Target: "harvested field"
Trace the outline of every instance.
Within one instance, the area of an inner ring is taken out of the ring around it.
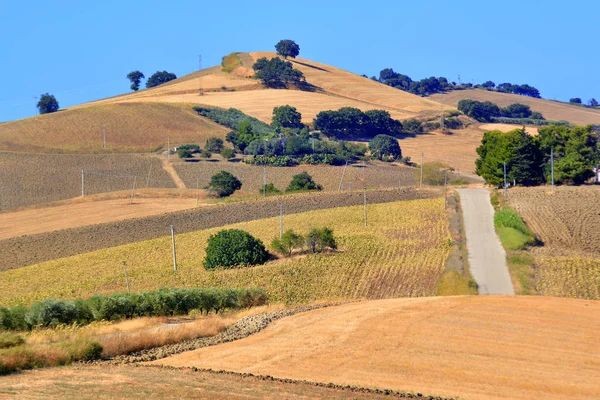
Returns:
[[[516,125],[496,123],[491,123],[489,124],[483,124],[479,126],[479,130],[480,129],[484,131],[489,131],[498,130],[502,132],[508,132],[516,129],[520,129],[524,126],[520,125]],[[528,134],[532,136],[538,136],[538,127],[532,126],[526,126],[525,129]]]
[[[167,214],[84,227],[0,240],[0,251],[4,253],[0,271],[97,250],[161,237],[169,234],[168,227],[174,225],[178,233],[182,233],[258,219],[279,216],[279,205],[283,203],[285,214],[291,214],[314,210],[363,204],[363,192],[350,193],[321,193],[299,194],[217,206],[171,213]],[[437,190],[416,190],[412,188],[404,188],[400,190],[368,191],[368,203],[385,203],[395,201],[435,197],[441,195]],[[26,249],[26,251],[15,251],[15,249]]]
[[[50,207],[24,210],[0,214],[0,240],[20,236],[80,227],[135,218],[139,218],[192,208],[196,206],[196,200],[189,198],[135,198],[132,205],[127,195],[120,199],[77,202],[69,204],[62,204]]]
[[[81,170],[85,170],[85,195],[132,189],[134,177],[137,177],[137,187],[174,188],[174,183],[163,170],[159,159],[155,157],[136,155],[59,155],[27,154],[0,152],[0,210],[5,210],[52,202],[81,196],[82,186]]]
[[[126,261],[132,289],[136,291],[166,287],[265,287],[272,302],[300,303],[321,299],[344,298],[377,298],[433,295],[451,249],[449,232],[443,198],[404,201],[368,205],[369,227],[364,227],[363,206],[343,207],[284,216],[283,229],[293,229],[303,234],[311,228],[327,226],[333,229],[340,251],[273,261],[261,266],[228,270],[206,271],[202,266],[205,244],[209,236],[221,228],[209,229],[177,235],[178,271],[173,271],[170,236],[60,259],[0,273],[0,304],[27,304],[43,298],[69,298],[124,290],[125,286],[121,262]],[[267,243],[279,234],[279,217],[231,225],[227,227],[243,229]],[[226,214],[223,208],[211,207],[205,211],[220,212],[219,220],[223,221]],[[196,229],[206,225],[196,219]],[[168,234],[168,223],[161,228]]]
[[[5,123],[0,126],[0,150],[10,151],[50,153],[67,153],[148,152],[167,147],[167,138],[170,138],[172,145],[193,142],[203,143],[211,136],[224,138],[227,129],[209,120],[199,116],[192,108],[198,100],[196,95],[191,104],[124,103],[82,107]],[[103,125],[106,125],[107,149],[103,149]]]
[[[509,200],[525,221],[543,243],[544,247],[533,249],[531,253],[535,259],[535,290],[540,294],[554,296],[573,297],[600,300],[600,249],[598,245],[600,238],[600,215],[597,211],[597,206],[600,201],[600,187],[584,186],[578,187],[558,186],[553,193],[548,187],[533,188],[514,188],[509,193]]]
[[[212,176],[222,170],[228,171],[240,179],[243,185],[241,190],[247,193],[258,194],[263,186],[263,167],[241,163],[223,162],[211,162],[201,161],[196,163],[176,162],[174,166],[178,174],[189,188],[196,188],[196,179],[199,179],[200,188],[208,185]],[[343,190],[362,189],[365,184],[369,188],[379,188],[409,186],[415,186],[415,170],[409,167],[392,165],[385,163],[376,162],[365,165],[361,164],[348,165],[344,175]],[[267,182],[272,183],[283,192],[289,184],[293,176],[302,172],[308,172],[316,182],[322,185],[325,191],[338,191],[344,168],[340,166],[316,165],[318,166],[303,165],[295,167],[266,167]]]
[[[194,371],[190,369],[180,370],[163,368],[124,366],[104,366],[84,367],[78,366],[29,371],[0,379],[0,399],[27,399],[40,398],[52,400],[71,398],[84,400],[119,399],[134,399],[145,400],[149,398],[172,399],[192,399],[201,397],[214,400],[253,399],[279,400],[283,398],[293,400],[326,400],[330,399],[349,400],[361,399],[370,400],[378,400],[391,399],[389,394],[367,393],[363,390],[355,389],[324,387],[305,382],[284,382],[261,377],[203,371]]]
[[[530,97],[504,93],[492,92],[485,90],[462,90],[458,91],[454,91],[442,95],[438,94],[430,96],[429,99],[436,101],[441,101],[445,104],[457,107],[459,101],[463,99],[471,99],[481,101],[490,101],[495,103],[502,108],[514,103],[529,105],[533,111],[541,112],[546,119],[551,120],[565,120],[578,125],[596,124],[600,124],[600,110],[571,105],[554,101],[534,98]]]
[[[276,322],[261,332],[241,340],[176,355],[153,363],[172,366],[188,366],[267,375],[284,378],[336,383],[342,385],[372,386],[470,399],[595,399],[600,397],[600,385],[597,378],[600,374],[600,349],[597,345],[597,332],[600,328],[600,303],[581,300],[533,297],[472,296],[417,299],[398,299],[363,302],[325,308],[295,315]]]

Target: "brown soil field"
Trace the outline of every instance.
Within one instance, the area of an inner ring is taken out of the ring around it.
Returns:
[[[523,127],[520,125],[516,125],[496,123],[491,123],[489,124],[483,124],[479,126],[479,130],[480,129],[484,131],[489,131],[498,130],[502,132],[508,132],[516,129],[520,129]],[[525,129],[529,135],[534,136],[538,135],[538,127],[530,126],[526,126]]]
[[[86,367],[78,366],[31,371],[0,378],[0,399],[61,399],[76,398],[82,400],[113,399],[134,399],[145,400],[149,398],[172,399],[204,399],[227,400],[234,399],[299,400],[328,399],[351,400],[361,399],[370,400],[381,400],[396,396],[384,393],[378,394],[344,388],[335,388],[320,386],[305,382],[281,381],[266,377],[193,370],[127,366],[102,366]]]
[[[247,193],[258,194],[263,186],[263,167],[240,163],[209,161],[190,162],[176,161],[173,165],[178,174],[183,180],[188,188],[195,188],[197,178],[201,188],[208,185],[212,176],[222,170],[228,171],[242,181],[242,191]],[[362,189],[365,184],[369,188],[384,188],[404,186],[415,186],[415,173],[413,168],[377,162],[373,162],[365,165],[361,164],[348,165],[343,180],[343,190],[355,190]],[[302,172],[308,172],[318,184],[322,185],[324,191],[338,191],[344,168],[343,166],[312,165],[302,165],[294,167],[266,167],[267,183],[272,183],[283,192],[289,184],[293,176]]]
[[[169,176],[162,168],[160,159],[156,157],[137,155],[115,155],[31,154],[0,152],[0,211],[57,201],[81,196],[81,171],[85,169],[85,195],[132,189],[135,177],[137,187],[174,188],[175,185]]]
[[[209,120],[199,116],[192,108],[197,99],[192,99],[190,104],[128,103],[108,104],[75,108],[16,121],[8,122],[0,125],[0,150],[27,152],[75,153],[148,152],[167,147],[167,137],[175,145],[190,142],[204,142],[211,136],[224,138],[227,129]],[[103,125],[106,125],[107,148],[103,149]]]
[[[600,395],[600,362],[600,348],[597,344],[597,332],[600,328],[600,303],[584,300],[531,297],[473,296],[456,297],[382,300],[354,303],[302,313],[276,322],[259,333],[241,340],[188,352],[153,362],[162,365],[206,368],[346,385],[371,386],[469,399],[516,399],[533,398],[556,399],[597,399]]]
[[[196,200],[189,198],[135,198],[132,205],[129,198],[121,198],[121,199],[80,202],[69,204],[63,204],[51,207],[31,209],[0,214],[0,240],[20,236],[80,227],[135,218],[139,218],[192,208],[196,206]]]
[[[226,204],[153,216],[106,223],[85,227],[76,228],[0,240],[0,251],[3,255],[0,271],[12,269],[42,262],[115,246],[163,237],[169,235],[169,225],[175,225],[177,233],[182,233],[270,217],[278,216],[281,203],[287,215],[306,211],[363,204],[363,192],[343,192],[341,193],[312,193],[266,198],[268,199]],[[439,190],[405,188],[394,190],[367,191],[369,204],[436,197],[440,195]]]
[[[541,112],[546,119],[551,120],[565,120],[578,125],[596,124],[600,124],[600,110],[570,105],[554,101],[534,98],[512,94],[493,92],[485,90],[463,90],[461,91],[455,91],[442,95],[438,94],[428,97],[432,100],[457,107],[459,101],[463,99],[471,99],[481,101],[490,101],[495,103],[499,106],[504,107],[514,103],[519,103],[529,105],[533,111]]]

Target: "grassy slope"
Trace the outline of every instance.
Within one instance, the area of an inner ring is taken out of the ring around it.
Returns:
[[[170,104],[124,103],[84,107],[6,123],[0,126],[0,150],[11,151],[80,153],[125,152],[147,152],[166,147],[168,136],[173,145],[188,142],[202,143],[210,136],[224,137],[229,130],[197,115],[192,108],[193,104]],[[106,125],[107,149],[103,150],[103,125]]]
[[[369,227],[363,226],[363,208],[358,206],[308,212],[284,217],[284,228],[306,233],[311,227],[330,226],[338,238],[340,251],[335,254],[316,255],[272,262],[258,267],[208,272],[202,267],[205,244],[208,236],[224,228],[218,228],[177,235],[179,271],[173,273],[170,236],[162,238],[88,253],[0,273],[0,304],[29,303],[47,297],[69,298],[125,290],[122,262],[126,262],[132,287],[135,291],[165,287],[211,286],[222,287],[262,286],[266,288],[273,301],[299,302],[327,298],[371,298],[434,295],[450,250],[448,225],[442,198],[372,205],[368,207]],[[279,218],[270,218],[229,226],[247,230],[268,244],[279,232]]]
[[[463,99],[472,99],[482,101],[490,101],[495,103],[502,107],[515,103],[519,103],[529,105],[533,111],[541,112],[546,119],[551,120],[566,120],[579,125],[596,124],[600,124],[600,109],[591,109],[543,99],[537,99],[529,97],[511,94],[492,92],[484,90],[464,90],[462,91],[455,91],[441,95],[437,94],[429,97],[431,99],[449,105],[456,107],[459,101]]]

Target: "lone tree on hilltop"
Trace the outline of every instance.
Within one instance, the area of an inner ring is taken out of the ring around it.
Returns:
[[[37,104],[40,114],[52,113],[58,111],[59,107],[59,103],[54,96],[49,94],[50,93],[46,93],[41,95],[40,99]]]
[[[582,104],[582,102],[581,98],[572,98],[568,101],[571,103],[580,104]]]
[[[280,40],[275,46],[276,51],[278,55],[282,56],[286,59],[288,57],[295,58],[299,55],[300,49],[299,45],[292,40]]]
[[[228,172],[224,171],[220,171],[211,178],[210,187],[216,191],[220,197],[225,197],[229,196],[242,187],[242,183],[235,176]]]
[[[134,91],[140,90],[139,89],[141,79],[144,79],[145,77],[143,73],[139,71],[132,71],[127,75],[127,79],[131,80],[131,84],[130,88]]]
[[[302,116],[300,112],[293,106],[285,105],[286,106],[275,107],[273,110],[272,127],[295,128],[300,129],[304,127],[301,121]]]
[[[147,88],[151,88],[170,81],[176,79],[177,79],[177,77],[174,73],[170,73],[166,71],[158,71],[155,73],[147,80],[146,85]]]

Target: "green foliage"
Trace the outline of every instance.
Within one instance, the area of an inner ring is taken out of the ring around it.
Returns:
[[[464,113],[464,114],[482,122],[491,122],[493,117],[498,117],[501,115],[500,108],[495,104],[489,101],[483,102],[467,99],[462,99],[458,104],[458,110]]]
[[[322,186],[316,183],[310,175],[306,172],[299,173],[301,174],[294,175],[289,185],[286,189],[286,192],[307,191],[314,190],[318,190],[318,191],[322,190]]]
[[[222,65],[222,71],[225,72],[229,73],[231,72],[239,66],[241,65],[241,61],[238,55],[238,53],[232,53],[228,55],[223,57],[221,65]]]
[[[283,232],[281,239],[277,238],[273,239],[271,246],[275,251],[283,255],[290,257],[295,249],[301,248],[304,243],[304,239],[302,235],[296,233],[292,230],[287,230],[284,234]]]
[[[267,166],[284,167],[288,167],[295,166],[299,164],[295,159],[289,156],[255,156],[248,159],[244,159],[243,162],[248,164],[255,165]]]
[[[212,157],[212,153],[206,149],[205,149],[200,153],[200,157],[203,158],[208,159]]]
[[[178,151],[181,150],[188,150],[192,152],[193,153],[198,153],[200,152],[200,148],[199,145],[195,144],[184,144],[180,146],[178,146]]]
[[[436,93],[443,92],[452,88],[447,79],[448,78],[442,77],[439,78],[433,77],[426,78],[419,81],[414,81],[406,75],[397,73],[391,68],[386,68],[380,72],[379,80],[378,81],[385,84],[411,93],[425,96]]]
[[[131,84],[130,88],[134,91],[140,90],[139,89],[141,79],[144,79],[145,77],[143,73],[139,71],[132,71],[127,75],[127,79],[130,80]]]
[[[588,106],[594,108],[598,107],[599,103],[595,98],[593,98],[588,101]]]
[[[211,189],[215,190],[220,197],[225,197],[229,196],[242,187],[242,183],[235,176],[230,173],[226,171],[220,171],[211,178],[210,187]]]
[[[524,248],[535,243],[535,235],[530,231],[516,211],[510,208],[506,207],[496,211],[494,218],[494,222],[497,233],[504,247],[510,250],[516,250]]]
[[[178,149],[177,153],[179,157],[180,158],[185,159],[194,157],[193,156],[194,151],[187,149],[180,149],[182,148]]]
[[[300,129],[304,127],[301,121],[302,117],[301,113],[294,107],[288,105],[277,107],[276,106],[273,110],[272,127],[279,127],[296,129]]]
[[[206,252],[206,257],[204,261],[204,267],[207,269],[213,269],[221,267],[228,268],[239,266],[251,266],[265,263],[269,257],[264,245],[260,240],[255,238],[246,231],[234,229],[222,230],[216,234],[209,237]]]
[[[527,227],[517,212],[513,209],[506,207],[497,211],[494,216],[494,225],[501,227],[507,227],[512,228],[524,234],[528,235],[532,235],[532,233]]]
[[[336,111],[322,111],[318,113],[314,121],[315,129],[320,130],[323,134],[337,138],[353,138],[366,136],[373,137],[379,134],[398,134],[402,133],[402,124],[399,120],[392,119],[389,113],[383,110],[370,110],[363,113],[360,109],[349,107],[344,107]]]
[[[227,127],[235,131],[239,131],[240,127],[243,123],[247,123],[251,126],[253,134],[260,136],[268,136],[274,131],[269,125],[236,109],[232,108],[226,110],[224,109],[213,107],[209,107],[195,106],[194,109],[198,114],[211,120],[219,124]]]
[[[449,166],[441,162],[425,162],[422,167],[423,179],[423,183],[434,186],[443,186],[446,182],[446,173],[450,170]],[[415,169],[415,178],[420,180],[421,169]]]
[[[4,349],[13,347],[21,345],[25,343],[25,341],[22,336],[19,335],[14,333],[6,332],[0,332],[0,349]]]
[[[492,122],[499,123],[518,125],[527,125],[546,126],[553,125],[562,126],[566,126],[568,127],[572,125],[567,121],[561,120],[562,121],[545,120],[541,114],[536,112],[533,112],[531,117],[526,119],[518,118],[514,118],[496,117],[492,118]]]
[[[48,299],[41,302],[33,304],[25,316],[25,320],[28,325],[32,327],[55,327],[59,325],[69,324],[78,319],[78,310],[74,303],[74,302],[50,299]]]
[[[231,159],[235,157],[235,152],[233,149],[225,147],[223,147],[220,153],[221,157],[222,157],[225,159]]]
[[[168,82],[172,80],[177,79],[177,77],[175,74],[167,72],[168,71],[157,71],[147,80],[146,85],[147,88],[151,88]]]
[[[300,85],[305,81],[304,76],[302,72],[293,68],[292,63],[284,61],[279,58],[274,58],[270,60],[264,57],[257,60],[253,67],[256,78],[262,81],[265,86],[272,88],[284,88],[291,84]]]
[[[42,114],[51,113],[55,112],[59,110],[59,106],[58,102],[54,96],[47,93],[40,95],[40,99],[37,104],[37,108],[39,109],[39,113]]]
[[[417,134],[422,133],[423,129],[422,122],[415,118],[413,118],[406,120],[402,121],[403,129],[406,132]]]
[[[327,227],[325,227],[320,229],[316,228],[311,229],[306,238],[306,244],[309,249],[309,251],[313,253],[322,252],[329,248],[333,250],[337,250],[337,243],[333,234],[333,230]]]
[[[282,56],[287,59],[287,57],[295,58],[299,55],[300,49],[299,45],[292,40],[280,40],[275,46],[276,51],[278,55]]]
[[[380,160],[385,158],[395,160],[402,158],[402,153],[397,139],[391,136],[383,134],[379,134],[372,139],[369,143],[369,149],[372,155],[376,157]]]
[[[517,103],[515,103],[501,109],[501,116],[508,118],[528,118],[533,114],[529,106]]]
[[[580,98],[572,98],[568,101],[571,103],[578,104],[582,104],[582,99]]]
[[[268,184],[263,187],[264,188],[259,189],[259,193],[262,194],[266,193],[267,197],[269,195],[274,195],[283,193],[272,183],[268,183]]]
[[[220,153],[223,148],[224,143],[222,139],[214,137],[210,137],[212,138],[207,139],[205,146],[205,150],[215,153]]]

